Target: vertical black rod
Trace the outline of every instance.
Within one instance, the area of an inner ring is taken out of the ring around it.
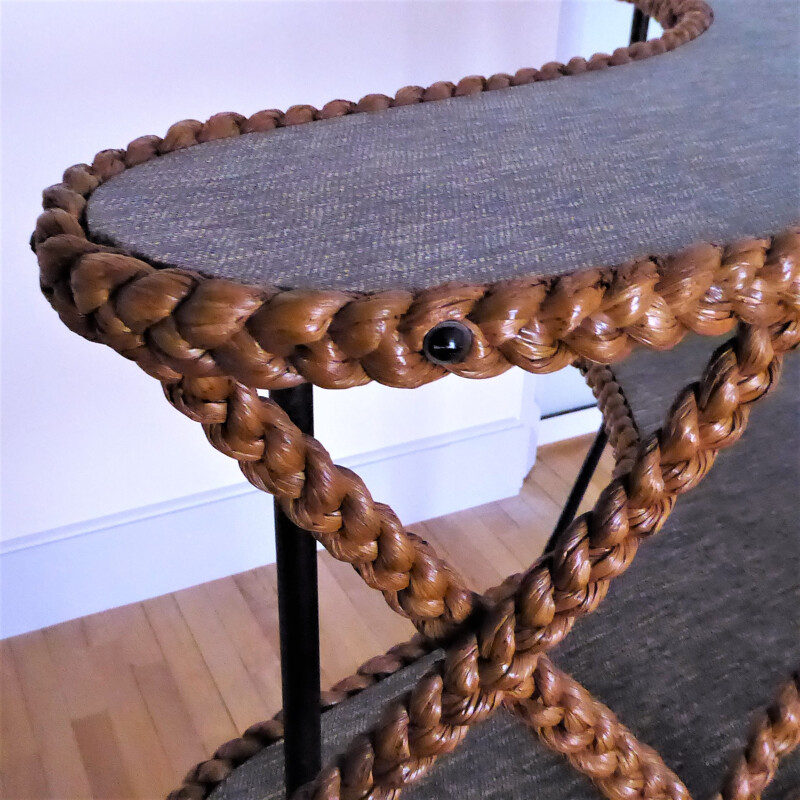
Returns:
[[[630,44],[646,41],[648,32],[649,16],[645,15],[639,8],[635,8],[634,10],[630,38]]]
[[[586,456],[553,532],[545,548],[546,553],[553,549],[556,540],[574,519],[588,486],[595,471],[608,440],[604,425],[601,426]]]
[[[311,534],[293,524],[275,502],[275,526],[283,706],[284,710],[284,753],[286,794],[289,798],[300,786],[313,779],[321,768],[320,687],[319,625],[316,544]],[[294,388],[270,391],[270,396],[304,433],[313,434],[312,385],[304,384]]]

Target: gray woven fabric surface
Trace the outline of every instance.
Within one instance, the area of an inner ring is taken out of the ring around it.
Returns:
[[[565,791],[564,798],[597,798],[582,776],[565,766],[560,758],[542,750],[531,732],[502,709],[487,723],[472,733],[453,756],[441,760],[429,777],[403,794],[410,800],[509,800],[528,800],[534,796],[527,791],[547,783],[558,786]],[[441,653],[434,653],[323,715],[323,758],[325,762],[346,748],[350,741],[378,719],[385,703],[410,688]],[[282,750],[280,744],[265,750],[236,770],[211,796],[211,800],[284,800]]]
[[[363,114],[194,146],[129,170],[99,188],[88,203],[90,232],[159,264],[180,266],[250,284],[364,291],[430,287],[450,280],[485,282],[526,274],[553,275],[593,266],[613,265],[637,256],[669,253],[699,241],[725,242],[742,236],[771,234],[800,218],[800,77],[798,73],[798,5],[795,0],[771,0],[767,7],[755,0],[711,0],[716,19],[706,34],[672,52],[605,71],[367,115]]]
[[[788,355],[780,387],[753,409],[748,429],[738,444],[721,455],[702,485],[679,500],[663,531],[642,546],[631,568],[613,584],[599,611],[578,624],[552,658],[606,704],[644,741],[653,746],[686,783],[695,800],[711,798],[733,758],[743,750],[753,715],[770,703],[778,686],[800,663],[800,528],[797,499],[800,488],[800,354]],[[530,732],[502,711],[489,723],[478,727],[453,755],[442,759],[426,780],[403,795],[411,800],[595,800],[599,796],[588,781],[532,739]],[[642,431],[657,429],[678,389],[699,376],[716,342],[695,337],[668,353],[637,352],[616,369]],[[364,730],[377,713],[376,705],[412,685],[420,671],[411,667],[325,716],[326,753],[337,750],[357,732]],[[271,800],[280,796],[281,749],[278,745],[242,767],[214,795],[215,800]],[[763,800],[787,800],[800,790],[800,752],[786,759]]]
[[[387,679],[323,714],[322,720],[323,742],[323,763],[327,762],[346,747],[350,740],[379,718],[383,704],[412,685],[442,654],[437,652],[394,674]],[[283,784],[283,750],[280,744],[266,749],[235,771],[211,796],[216,800],[283,800],[285,796]]]

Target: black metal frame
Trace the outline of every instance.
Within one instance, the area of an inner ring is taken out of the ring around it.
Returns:
[[[310,533],[294,525],[275,502],[275,526],[284,731],[285,788],[287,799],[301,786],[314,778],[321,768],[320,659],[316,541]],[[294,388],[271,391],[270,396],[302,431],[313,436],[313,401],[311,384],[303,384]]]
[[[608,440],[604,425],[602,424],[587,454],[554,529],[545,548],[545,552],[550,552],[553,548],[556,540],[570,524],[573,520],[595,471]]]
[[[649,20],[649,16],[645,15],[639,8],[634,8],[630,39],[630,44],[646,41],[648,32]]]

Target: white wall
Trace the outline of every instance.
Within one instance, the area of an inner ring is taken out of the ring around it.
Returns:
[[[145,133],[163,133],[175,120],[233,110],[248,114],[262,108],[346,98],[475,73],[489,74],[596,50],[585,28],[564,31],[561,0],[514,2],[296,2],[5,2],[2,7],[2,411],[2,470],[3,628],[5,635],[244,569],[270,559],[268,506],[252,498],[234,463],[209,447],[198,426],[168,407],[156,382],[106,348],[91,344],[68,332],[38,293],[35,259],[26,244],[39,210],[41,188],[58,181],[64,168]],[[528,438],[538,413],[533,397],[547,395],[548,381],[514,371],[486,383],[450,378],[411,393],[372,385],[344,393],[317,391],[317,432],[336,458],[371,472],[377,498],[399,505],[408,520],[491,499],[467,487],[461,496],[445,482],[438,487],[451,506],[437,505],[436,472],[420,472],[414,453],[456,473],[466,459],[496,496],[513,493],[529,464]],[[512,475],[488,458],[475,458],[481,446],[499,454],[514,450]],[[549,408],[575,402],[575,383],[562,392],[553,382]],[[631,8],[624,6],[623,25],[601,47],[612,48],[626,40]],[[610,0],[589,0],[596,20],[602,20]],[[424,494],[412,480],[418,473],[432,484]],[[210,558],[224,542],[230,558]],[[235,524],[225,529],[223,509]]]
[[[145,133],[163,133],[172,122],[185,117],[204,119],[221,110],[253,111],[305,102],[319,105],[335,97],[357,98],[368,92],[393,92],[402,85],[513,69],[554,58],[559,2],[515,3],[201,2],[3,3],[2,188],[3,192],[2,449],[3,631],[6,635],[254,566],[271,559],[269,505],[252,497],[235,464],[208,446],[199,427],[168,407],[154,381],[109,350],[83,341],[66,330],[39,294],[34,257],[26,246],[44,187],[59,180],[64,167]],[[523,377],[517,370],[488,383],[451,378],[412,393],[373,385],[345,393],[317,392],[317,431],[335,456],[371,475],[377,498],[399,505],[408,520],[494,498],[480,495],[480,486],[450,484],[441,477],[477,460],[473,472],[500,496],[513,493],[524,475],[530,431],[522,421]],[[481,443],[498,456],[518,453],[513,471],[479,456]],[[439,474],[421,468],[426,461],[439,467]]]
[[[582,56],[588,58],[596,52],[612,53],[617,47],[627,45],[632,22],[633,8],[630,2],[619,2],[619,0],[562,0],[560,16],[557,49],[558,59],[565,62],[573,56]],[[648,39],[659,37],[663,31],[656,21],[650,20],[648,31]]]
[[[163,133],[173,121],[186,117],[203,119],[220,110],[252,111],[304,102],[320,105],[334,97],[357,98],[370,91],[392,92],[401,86],[476,72],[489,73],[554,57],[559,3],[302,3],[23,2],[3,5],[3,261],[5,265],[3,379],[3,450],[12,467],[5,469],[2,538],[7,539],[239,482],[236,466],[210,450],[196,426],[167,407],[155,383],[111,352],[70,335],[39,295],[34,258],[27,247],[42,188],[58,180],[66,165],[89,159],[101,148],[123,145],[140,133]],[[395,426],[409,404],[426,410],[411,416],[423,435],[520,414],[521,375],[513,373],[487,385],[449,379],[417,397],[375,386],[335,399],[326,395],[319,400],[320,434],[336,455],[385,446],[415,434]]]

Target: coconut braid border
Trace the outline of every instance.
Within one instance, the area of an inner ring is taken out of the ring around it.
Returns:
[[[204,760],[190,769],[179,788],[170,793],[168,800],[203,800],[238,767],[267,747],[280,741],[283,736],[282,710],[271,719],[251,725],[243,734],[221,745],[210,759]],[[368,660],[351,676],[336,684],[332,689],[321,694],[321,709],[325,711],[368,688],[430,653],[442,644],[418,634],[409,641],[395,646],[384,654]],[[619,464],[638,443],[638,432],[623,393],[610,368],[597,365],[582,364],[582,372],[597,398],[616,460]],[[542,716],[543,696],[539,695],[536,706],[527,712],[520,709],[516,714],[525,722],[532,725],[545,743],[552,742],[557,735],[552,729],[570,715],[571,711],[558,703],[562,696],[551,688],[548,704],[549,737],[542,733],[547,725]],[[508,597],[518,587],[522,574],[508,576],[500,585],[486,591],[482,599],[489,602]],[[564,695],[577,693],[587,694],[584,689],[548,662],[551,672],[560,676],[557,686],[568,688]],[[608,728],[613,713],[597,702],[595,717],[603,720]],[[660,775],[669,772],[667,766],[653,767]],[[641,759],[631,758],[626,762],[636,766]],[[633,738],[628,732],[623,740],[629,744]],[[627,745],[639,752],[638,742]],[[653,765],[658,754],[648,757]],[[542,722],[541,726],[533,726],[533,720]],[[590,708],[589,703],[584,703],[583,708]]]
[[[781,685],[772,704],[756,717],[745,751],[732,766],[720,793],[713,800],[760,800],[761,794],[775,776],[780,758],[787,755],[800,745],[800,667]]]
[[[638,6],[666,26],[662,38],[617,49],[613,56],[595,55],[587,62],[575,58],[567,65],[549,64],[539,70],[521,70],[513,77],[465,78],[456,85],[440,82],[428,88],[404,87],[393,100],[372,94],[355,104],[334,100],[320,111],[296,105],[284,113],[268,109],[247,118],[231,113],[216,115],[204,124],[192,119],[175,124],[164,137],[142,136],[123,150],[101,150],[91,166],[77,165],[65,171],[63,182],[44,190],[44,210],[31,241],[39,257],[43,290],[68,326],[88,338],[105,341],[162,380],[227,375],[256,388],[284,388],[307,380],[327,388],[344,388],[375,380],[394,386],[416,387],[451,372],[468,377],[489,377],[516,365],[538,372],[553,371],[582,357],[606,364],[622,357],[637,343],[658,349],[674,346],[688,329],[715,335],[731,330],[736,317],[756,323],[781,315],[781,280],[763,259],[766,242],[756,239],[727,248],[702,245],[675,256],[648,259],[549,280],[522,278],[490,285],[448,284],[415,293],[394,291],[371,294],[298,290],[280,291],[206,277],[187,269],[159,269],[114,248],[91,242],[85,219],[86,201],[97,186],[121,172],[156,157],[195,144],[353,113],[384,110],[392,105],[431,101],[618,65],[669,50],[700,35],[712,22],[712,10],[700,0],[640,0]],[[459,319],[473,331],[473,348],[462,363],[445,368],[424,358],[421,342],[429,329],[445,319]]]
[[[526,572],[510,597],[499,599],[478,624],[471,625],[447,650],[444,662],[435,666],[412,691],[389,706],[383,720],[366,735],[355,739],[348,750],[297,795],[316,800],[342,800],[360,797],[397,799],[404,787],[421,778],[433,765],[437,757],[455,749],[471,726],[489,717],[503,701],[526,700],[535,692],[535,671],[540,655],[555,646],[569,631],[578,617],[594,610],[606,594],[611,579],[625,571],[632,561],[640,541],[659,530],[679,495],[696,486],[711,467],[719,451],[737,441],[746,427],[751,404],[765,395],[778,380],[783,353],[800,343],[799,321],[770,330],[741,326],[738,339],[729,341],[715,352],[701,381],[681,391],[662,429],[642,443],[630,472],[611,481],[592,511],[576,519],[559,539],[553,552],[545,554]],[[605,783],[605,791],[618,791],[610,797],[626,797],[627,780],[621,784]],[[601,767],[593,779],[607,779],[606,767]],[[586,762],[587,775],[594,766]]]

